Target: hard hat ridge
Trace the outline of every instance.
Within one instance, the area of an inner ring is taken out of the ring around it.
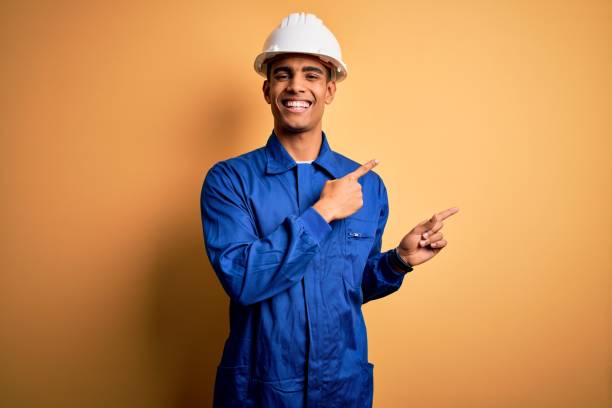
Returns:
[[[317,17],[313,14],[304,13],[303,11],[299,13],[292,13],[283,19],[279,27],[285,27],[296,24],[318,24],[323,25],[322,20]]]

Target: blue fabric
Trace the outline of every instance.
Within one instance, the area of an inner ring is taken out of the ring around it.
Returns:
[[[401,286],[405,273],[396,271],[389,262],[392,249],[381,253],[381,241],[389,212],[387,192],[381,177],[372,170],[361,178],[364,206],[351,216],[328,224],[312,206],[318,199],[326,180],[339,178],[356,169],[360,164],[330,149],[326,134],[322,132],[322,144],[317,158],[311,163],[295,163],[273,131],[265,146],[217,163],[207,172],[201,194],[201,210],[206,251],[219,281],[230,298],[230,331],[216,375],[214,394],[214,407],[371,407],[373,394],[373,365],[368,361],[367,334],[361,308],[364,303],[393,293]]]

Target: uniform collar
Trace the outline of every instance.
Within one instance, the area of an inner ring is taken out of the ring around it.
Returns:
[[[294,167],[296,163],[280,142],[277,136],[273,130],[266,143],[267,159],[266,174],[278,174],[286,171]],[[325,170],[334,178],[340,178],[342,174],[339,164],[334,152],[330,148],[325,132],[322,131],[322,141],[318,157],[312,162]]]

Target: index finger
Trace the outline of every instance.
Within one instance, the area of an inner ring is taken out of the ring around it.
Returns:
[[[347,174],[346,177],[352,178],[355,179],[355,180],[364,175],[377,165],[379,163],[377,159],[373,159],[369,161],[362,165],[352,172]]]
[[[452,207],[448,209],[440,212],[439,211],[438,215],[441,221],[445,219],[458,212],[460,208],[456,207]]]

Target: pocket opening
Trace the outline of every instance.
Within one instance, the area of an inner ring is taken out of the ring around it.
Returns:
[[[375,238],[371,235],[365,233],[353,231],[348,231],[347,234],[348,238],[357,239],[372,239]]]

